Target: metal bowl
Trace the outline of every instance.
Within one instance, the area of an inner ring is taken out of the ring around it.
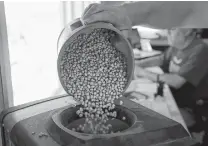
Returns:
[[[123,91],[124,92],[128,87],[133,77],[134,67],[134,63],[133,50],[130,43],[129,42],[118,29],[115,28],[112,24],[106,23],[96,23],[88,25],[83,25],[79,18],[66,26],[61,33],[59,37],[57,46],[58,48],[58,62],[57,60],[58,73],[60,81],[65,91],[70,95],[70,93],[68,93],[67,88],[64,86],[63,81],[60,74],[60,67],[61,59],[64,54],[65,49],[72,43],[74,39],[81,34],[88,34],[97,28],[103,28],[114,31],[116,33],[116,37],[113,39],[113,43],[117,50],[118,50],[124,54],[126,58],[127,62],[127,82]]]

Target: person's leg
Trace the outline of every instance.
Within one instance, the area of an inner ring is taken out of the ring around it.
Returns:
[[[194,126],[196,122],[195,119],[195,112],[193,111],[194,107],[194,103],[192,99],[189,97],[184,96],[184,97],[181,96],[178,91],[172,88],[170,88],[174,98],[180,110],[180,112],[188,128],[193,126],[193,124]]]
[[[201,113],[198,108],[197,106],[193,108],[193,117],[195,121],[195,124],[189,127],[188,128],[190,132],[200,132],[204,130],[204,122],[203,122]]]
[[[196,121],[194,117],[193,112],[187,108],[179,108],[180,110],[180,112],[185,122],[187,127],[193,127],[191,126],[195,125]]]
[[[182,109],[181,112],[182,115],[184,119],[191,134],[196,133],[194,134],[201,135],[199,139],[201,139],[198,141],[202,142],[202,145],[200,146],[208,146],[208,120],[204,120],[207,119],[208,119],[208,100],[203,102],[203,104],[202,104],[194,99],[187,97],[186,97],[178,96],[180,95],[176,92],[172,92],[176,102],[180,109]],[[202,136],[201,133],[204,133]],[[204,98],[207,99],[208,99],[208,98]]]
[[[202,121],[201,120],[201,114],[199,114],[197,108],[196,104],[196,100],[192,98],[190,97],[192,96],[185,96],[185,92],[184,94],[181,94],[181,92],[172,88],[170,88],[174,98],[180,110],[186,124],[190,132],[198,132],[202,131],[201,125]],[[189,91],[188,88],[187,91]]]
[[[208,146],[208,132],[206,128],[205,133],[203,137],[203,144],[200,146]],[[207,124],[208,124],[208,123],[207,122]]]
[[[201,100],[201,102],[196,102],[196,112],[199,113],[197,114],[201,116],[201,121],[200,125],[201,123],[201,128],[204,132],[205,133],[203,137],[203,142],[202,146],[208,146],[208,101],[205,97],[205,100]]]

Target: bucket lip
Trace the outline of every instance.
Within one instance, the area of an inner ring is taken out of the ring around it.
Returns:
[[[92,28],[92,29],[99,28],[103,28],[111,30],[115,32],[123,38],[129,47],[130,48],[129,50],[131,54],[131,56],[134,56],[133,51],[133,49],[130,43],[126,37],[124,37],[120,30],[119,30],[112,25],[113,24],[108,23],[96,22],[98,23],[93,23],[88,25],[84,25],[72,31],[68,38],[65,42],[60,48],[58,53],[57,66],[58,73],[59,79],[60,82],[65,91],[71,96],[74,96],[70,94],[64,85],[64,84],[61,78],[60,73],[60,66],[59,66],[61,58],[62,55],[69,44],[68,42],[76,35],[80,33],[82,30]],[[130,84],[134,75],[134,65],[135,67],[134,57],[131,57],[132,69],[129,73],[130,73],[130,77],[129,80],[126,85],[122,93],[122,94],[126,91]]]
[[[62,112],[63,114],[63,112],[72,108],[77,108],[75,107],[67,107],[55,113],[51,116],[52,121],[54,122],[57,127],[58,127],[66,133],[70,134],[70,135],[80,139],[83,140],[88,140],[102,138],[111,138],[123,135],[132,134],[132,132],[130,131],[133,126],[134,128],[134,126],[137,122],[137,117],[135,113],[129,109],[125,107],[119,105],[116,105],[117,108],[121,109],[121,106],[123,109],[123,111],[125,111],[131,114],[132,116],[133,114],[133,120],[132,118],[133,123],[125,130],[122,131],[118,133],[108,134],[92,134],[76,132],[71,130],[67,128],[63,125],[61,123],[59,120],[61,115]]]
[[[64,32],[68,27],[69,29],[71,25],[78,21],[81,21],[80,18],[77,18],[75,19],[69,23],[65,25],[65,26],[61,31],[58,37],[57,42],[57,48],[58,52],[60,48],[61,50],[61,46],[59,49],[59,43],[60,39]],[[83,26],[84,26],[84,25],[83,24]]]

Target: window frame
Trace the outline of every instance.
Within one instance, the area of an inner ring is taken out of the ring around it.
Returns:
[[[6,20],[4,2],[2,1],[0,1],[0,112],[4,111],[3,110],[13,106],[14,105],[13,100],[13,92],[11,74],[11,69],[8,44],[7,28],[6,24]]]
[[[0,1],[0,112],[2,112],[4,110],[14,106],[14,102],[13,91],[12,83],[11,68],[12,68],[10,63],[9,46],[8,42],[7,25],[6,20],[5,5],[4,1]],[[60,12],[62,24],[63,29],[66,26],[67,22],[67,20],[72,19],[73,19],[74,15],[74,9],[72,9],[74,5],[74,2],[60,2],[61,11]],[[70,10],[70,15],[68,15],[68,13]]]

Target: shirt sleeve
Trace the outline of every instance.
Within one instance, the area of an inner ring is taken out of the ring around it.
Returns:
[[[191,53],[187,61],[181,67],[178,74],[184,78],[187,79],[185,80],[195,86],[199,86],[198,85],[204,76],[207,74],[208,70],[208,48],[204,48],[204,46],[202,45],[197,45],[195,48],[193,53]]]
[[[164,62],[169,62],[170,61],[173,50],[172,46],[171,48],[170,46],[164,53]]]
[[[170,48],[166,48],[168,49],[164,51],[163,56],[163,61],[161,66],[165,72],[169,72],[168,67],[169,69],[169,63],[171,59],[172,53],[173,52],[172,49],[173,51],[172,47],[168,47]]]

